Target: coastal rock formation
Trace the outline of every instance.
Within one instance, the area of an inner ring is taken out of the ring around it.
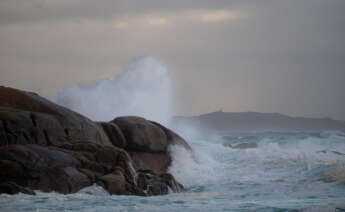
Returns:
[[[176,181],[172,175],[166,172],[171,162],[171,157],[168,151],[168,145],[181,145],[190,150],[189,145],[177,134],[159,124],[140,117],[119,117],[110,122],[95,122],[77,113],[53,103],[33,93],[5,87],[0,87],[0,193],[7,193],[12,194],[20,192],[30,194],[34,194],[33,190],[54,191],[66,194],[76,192],[85,187],[95,184],[102,186],[111,194],[141,195],[145,196],[166,194],[170,191],[178,193],[184,187]]]
[[[21,193],[31,195],[35,195],[35,192],[30,189],[25,188],[16,184],[17,183],[9,182],[5,182],[0,184],[0,194],[3,193],[10,194],[14,194]]]
[[[166,171],[171,162],[170,154],[167,154],[169,145],[182,145],[187,149],[191,150],[188,144],[179,136],[170,130],[159,124],[155,122],[149,121],[140,117],[130,116],[128,117],[120,117],[115,119],[110,122],[111,124],[119,127],[121,133],[122,131],[124,139],[126,143],[123,147],[131,156],[133,160],[139,169],[145,170],[149,169],[154,171],[157,173],[162,173]]]

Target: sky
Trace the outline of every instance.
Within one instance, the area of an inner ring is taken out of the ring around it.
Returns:
[[[339,0],[197,0],[96,0],[0,0],[0,85],[33,91],[54,101],[59,90],[78,84],[86,84],[107,78],[113,78],[127,67],[135,57],[151,56],[156,58],[170,70],[175,92],[174,111],[176,115],[195,115],[220,110],[231,112],[243,112],[250,111],[288,114],[292,116],[323,117],[345,120],[345,0]]]

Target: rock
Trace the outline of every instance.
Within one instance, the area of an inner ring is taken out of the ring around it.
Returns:
[[[145,195],[144,191],[147,190],[147,195],[157,195],[166,194],[169,186],[173,192],[180,192],[182,189],[175,189],[175,185],[181,185],[168,178],[158,175],[151,171],[152,178],[145,185],[145,189],[136,188],[136,184],[135,177],[137,174],[131,160],[130,156],[124,151],[115,147],[105,147],[94,143],[78,144],[67,146],[63,149],[56,147],[45,147],[34,144],[22,145],[11,145],[0,148],[0,178],[1,182],[12,181],[21,187],[35,190],[39,190],[47,192],[56,191],[64,194],[77,192],[78,190],[96,183],[102,186],[111,194],[126,194]]]
[[[134,116],[126,116],[117,118],[111,121],[111,123],[115,123],[121,130],[126,140],[127,145],[123,148],[129,152],[136,166],[140,169],[149,169],[153,170],[157,173],[162,173],[166,172],[171,162],[171,158],[170,154],[168,150],[169,145],[180,145],[191,151],[191,148],[184,139],[175,133],[161,125],[155,122],[149,121],[143,118]]]
[[[80,172],[73,167],[66,167],[62,168],[47,168],[40,172],[39,180],[37,184],[33,183],[29,186],[46,192],[52,191],[56,191],[64,194],[73,193],[78,191],[83,188],[91,185],[92,184],[89,179],[86,175]]]
[[[154,182],[150,182],[148,185],[147,193],[150,195],[164,195],[169,193],[169,189],[168,185],[154,178],[156,180],[151,180]]]
[[[46,148],[38,145],[32,144],[26,145],[8,145],[10,146],[0,148],[0,160],[10,160],[22,165],[24,167],[30,169],[41,169],[47,167],[59,167],[76,166],[78,162],[74,157],[69,154],[59,150],[55,148]]]
[[[117,147],[122,148],[124,148],[128,145],[127,144],[126,140],[120,128],[114,123],[102,122],[98,122],[98,123],[103,129],[108,136],[109,139],[112,144]]]
[[[99,178],[100,182],[101,180],[106,190],[111,194],[124,194],[126,191],[126,181],[124,176],[122,173],[118,172],[119,173],[105,175]],[[100,185],[102,185],[101,183]]]
[[[163,173],[165,174],[161,174],[160,176],[162,180],[163,181],[170,187],[173,192],[180,192],[184,189],[183,185],[177,182],[173,176],[169,173]]]
[[[81,188],[90,184],[88,177],[73,168],[79,165],[79,161],[69,154],[54,148],[47,148],[37,145],[30,144],[26,145],[10,145],[5,148],[0,148],[0,158],[3,165],[1,168],[8,167],[0,170],[12,170],[11,172],[7,172],[7,176],[1,176],[5,180],[10,180],[15,182],[22,186],[27,186],[33,189],[38,189],[44,191],[57,191],[63,193],[70,193],[78,191]],[[14,174],[18,177],[13,177]]]
[[[0,182],[15,181],[20,181],[21,179],[25,174],[23,167],[18,163],[13,161],[7,160],[0,160],[0,171],[1,169],[0,176]]]
[[[92,171],[87,169],[79,168],[78,171],[82,173],[86,176],[87,176],[90,182],[96,182],[96,180],[97,174]]]
[[[107,135],[106,135],[101,127],[87,118],[77,113],[49,101],[41,97],[36,94],[6,87],[0,86],[0,118],[2,125],[0,128],[2,137],[6,136],[4,141],[2,138],[0,145],[13,144],[29,144],[52,145],[56,145],[67,142],[69,140],[84,140],[105,145],[111,145]]]
[[[178,145],[182,146],[187,149],[187,150],[192,151],[191,147],[188,144],[183,138],[171,130],[156,122],[150,121],[150,122],[159,127],[164,131],[167,137],[168,141],[167,140],[168,145]]]
[[[124,173],[128,173],[130,181],[133,185],[133,176],[130,165],[132,163],[129,155],[121,149],[114,147],[109,147],[91,143],[86,143],[82,144],[72,144],[64,149],[55,147],[45,147],[33,144],[23,145],[11,145],[0,148],[0,178],[1,182],[7,181],[11,180],[21,186],[27,187],[44,191],[57,191],[61,193],[73,193],[84,187],[88,186],[96,182],[97,176],[102,176],[115,171],[121,168]]]
[[[123,148],[129,151],[153,152],[162,152],[166,151],[168,144],[167,136],[162,129],[143,118],[132,116],[127,117],[119,117],[110,122],[117,124],[116,125],[120,128],[123,133],[126,139],[127,145]]]
[[[183,186],[176,181],[171,174],[165,173],[171,162],[171,157],[168,150],[169,145],[181,145],[190,150],[189,145],[177,134],[157,123],[138,117],[123,117],[117,118],[110,122],[95,122],[77,113],[53,103],[33,93],[0,86],[0,192],[14,194],[19,192],[33,194],[32,190],[39,190],[48,192],[54,191],[66,194],[76,192],[85,187],[95,184],[101,185],[111,194],[140,195],[145,196],[166,194],[170,191],[180,192]],[[136,172],[140,169],[145,169],[145,171]]]
[[[173,192],[180,192],[183,190],[183,186],[177,182],[171,174],[166,173],[159,175],[156,174],[150,170],[140,170],[137,175],[137,185],[139,188],[143,190],[146,195],[161,195],[168,194],[169,190]]]
[[[32,195],[35,195],[35,192],[31,190],[18,185],[16,183],[12,182],[2,182],[4,183],[0,183],[0,194],[4,194],[2,193],[9,194],[15,194],[20,193]]]
[[[168,168],[171,162],[171,158],[169,154],[165,153],[156,153],[136,152],[130,152],[131,157],[135,164],[138,169],[148,170],[149,169],[155,172],[156,173],[165,173]]]
[[[234,146],[230,144],[223,144],[223,146],[228,147],[235,149],[247,149],[252,148],[256,148],[259,146],[254,142],[246,142],[248,143],[244,143],[238,144]]]

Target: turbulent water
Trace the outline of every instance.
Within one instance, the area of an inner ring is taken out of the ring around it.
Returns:
[[[181,193],[173,193],[168,195],[152,197],[120,196],[110,196],[98,186],[92,186],[74,194],[66,195],[38,192],[37,196],[21,195],[0,195],[0,211],[180,211],[318,211],[345,211],[345,155],[340,154],[345,152],[345,134],[341,132],[289,133],[280,133],[267,132],[263,133],[249,133],[217,135],[207,139],[192,139],[188,140],[194,151],[194,156],[178,147],[172,147],[171,151],[174,157],[173,163],[169,170],[187,188]],[[258,148],[242,150],[223,147],[222,143],[231,143],[236,144],[243,142],[254,142],[258,143]]]

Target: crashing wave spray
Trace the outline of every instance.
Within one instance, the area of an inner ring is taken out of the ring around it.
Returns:
[[[83,114],[96,121],[109,121],[115,117],[127,115],[135,115],[166,124],[172,116],[172,98],[173,94],[172,83],[168,69],[156,59],[152,57],[143,57],[135,59],[131,66],[126,70],[117,75],[115,79],[105,79],[89,85],[78,85],[65,89],[58,94],[57,103]]]

